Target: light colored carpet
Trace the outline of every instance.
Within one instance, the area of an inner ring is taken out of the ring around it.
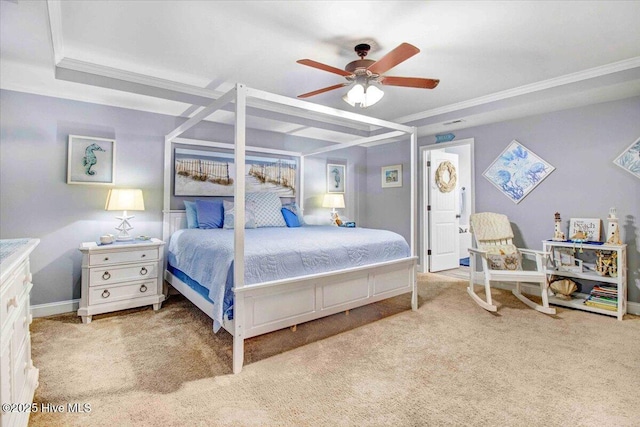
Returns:
[[[559,307],[557,316],[546,316],[526,307],[506,291],[494,290],[495,299],[501,304],[497,315],[482,310],[466,295],[464,280],[434,275],[419,275],[420,310],[413,312],[407,295],[298,326],[296,333],[288,329],[247,340],[245,366],[240,375],[231,374],[231,336],[223,331],[214,336],[210,320],[182,296],[171,297],[157,314],[148,307],[95,317],[92,323],[84,326],[74,314],[37,319],[32,323],[33,361],[40,370],[40,384],[35,397],[37,404],[89,403],[91,413],[32,413],[30,426],[455,426],[464,425],[493,426],[636,426],[640,425],[640,317],[627,315],[624,320]]]

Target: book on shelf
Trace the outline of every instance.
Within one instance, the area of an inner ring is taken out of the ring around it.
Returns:
[[[603,304],[596,302],[588,300],[586,300],[584,304],[588,306],[589,306],[606,310],[613,311],[617,311],[617,304],[615,305]]]
[[[618,291],[617,292],[617,288],[613,287],[614,288],[609,287],[595,286],[594,287],[591,292],[595,292],[607,294],[617,295]]]
[[[587,301],[590,301],[605,304],[613,305],[617,305],[617,299],[604,298],[600,297],[595,297],[591,296],[587,298]]]

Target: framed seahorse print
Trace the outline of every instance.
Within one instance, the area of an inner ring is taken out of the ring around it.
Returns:
[[[115,185],[115,159],[116,141],[111,139],[73,135],[69,135],[68,142],[68,151],[67,184]]]
[[[346,167],[345,165],[335,164],[327,164],[327,193],[345,193]]]

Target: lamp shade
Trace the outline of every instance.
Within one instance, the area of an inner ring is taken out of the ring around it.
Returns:
[[[112,210],[126,211],[135,210],[145,210],[142,190],[138,189],[110,189],[105,206],[105,210],[111,211]]]
[[[324,197],[322,207],[329,208],[345,208],[344,194],[326,194]]]

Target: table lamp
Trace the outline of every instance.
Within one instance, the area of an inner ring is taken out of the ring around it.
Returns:
[[[331,215],[332,224],[340,225],[342,222],[339,217],[337,211],[336,213],[336,208],[345,208],[344,194],[326,194],[323,200],[322,207],[328,208],[332,208]]]
[[[133,240],[133,237],[127,232],[133,228],[129,221],[131,219],[135,217],[132,215],[127,215],[127,211],[136,210],[144,210],[144,202],[142,192],[140,189],[111,189],[108,194],[105,209],[109,211],[116,210],[122,210],[124,215],[115,218],[121,220],[120,224],[115,229],[120,231],[115,240],[122,241]]]

